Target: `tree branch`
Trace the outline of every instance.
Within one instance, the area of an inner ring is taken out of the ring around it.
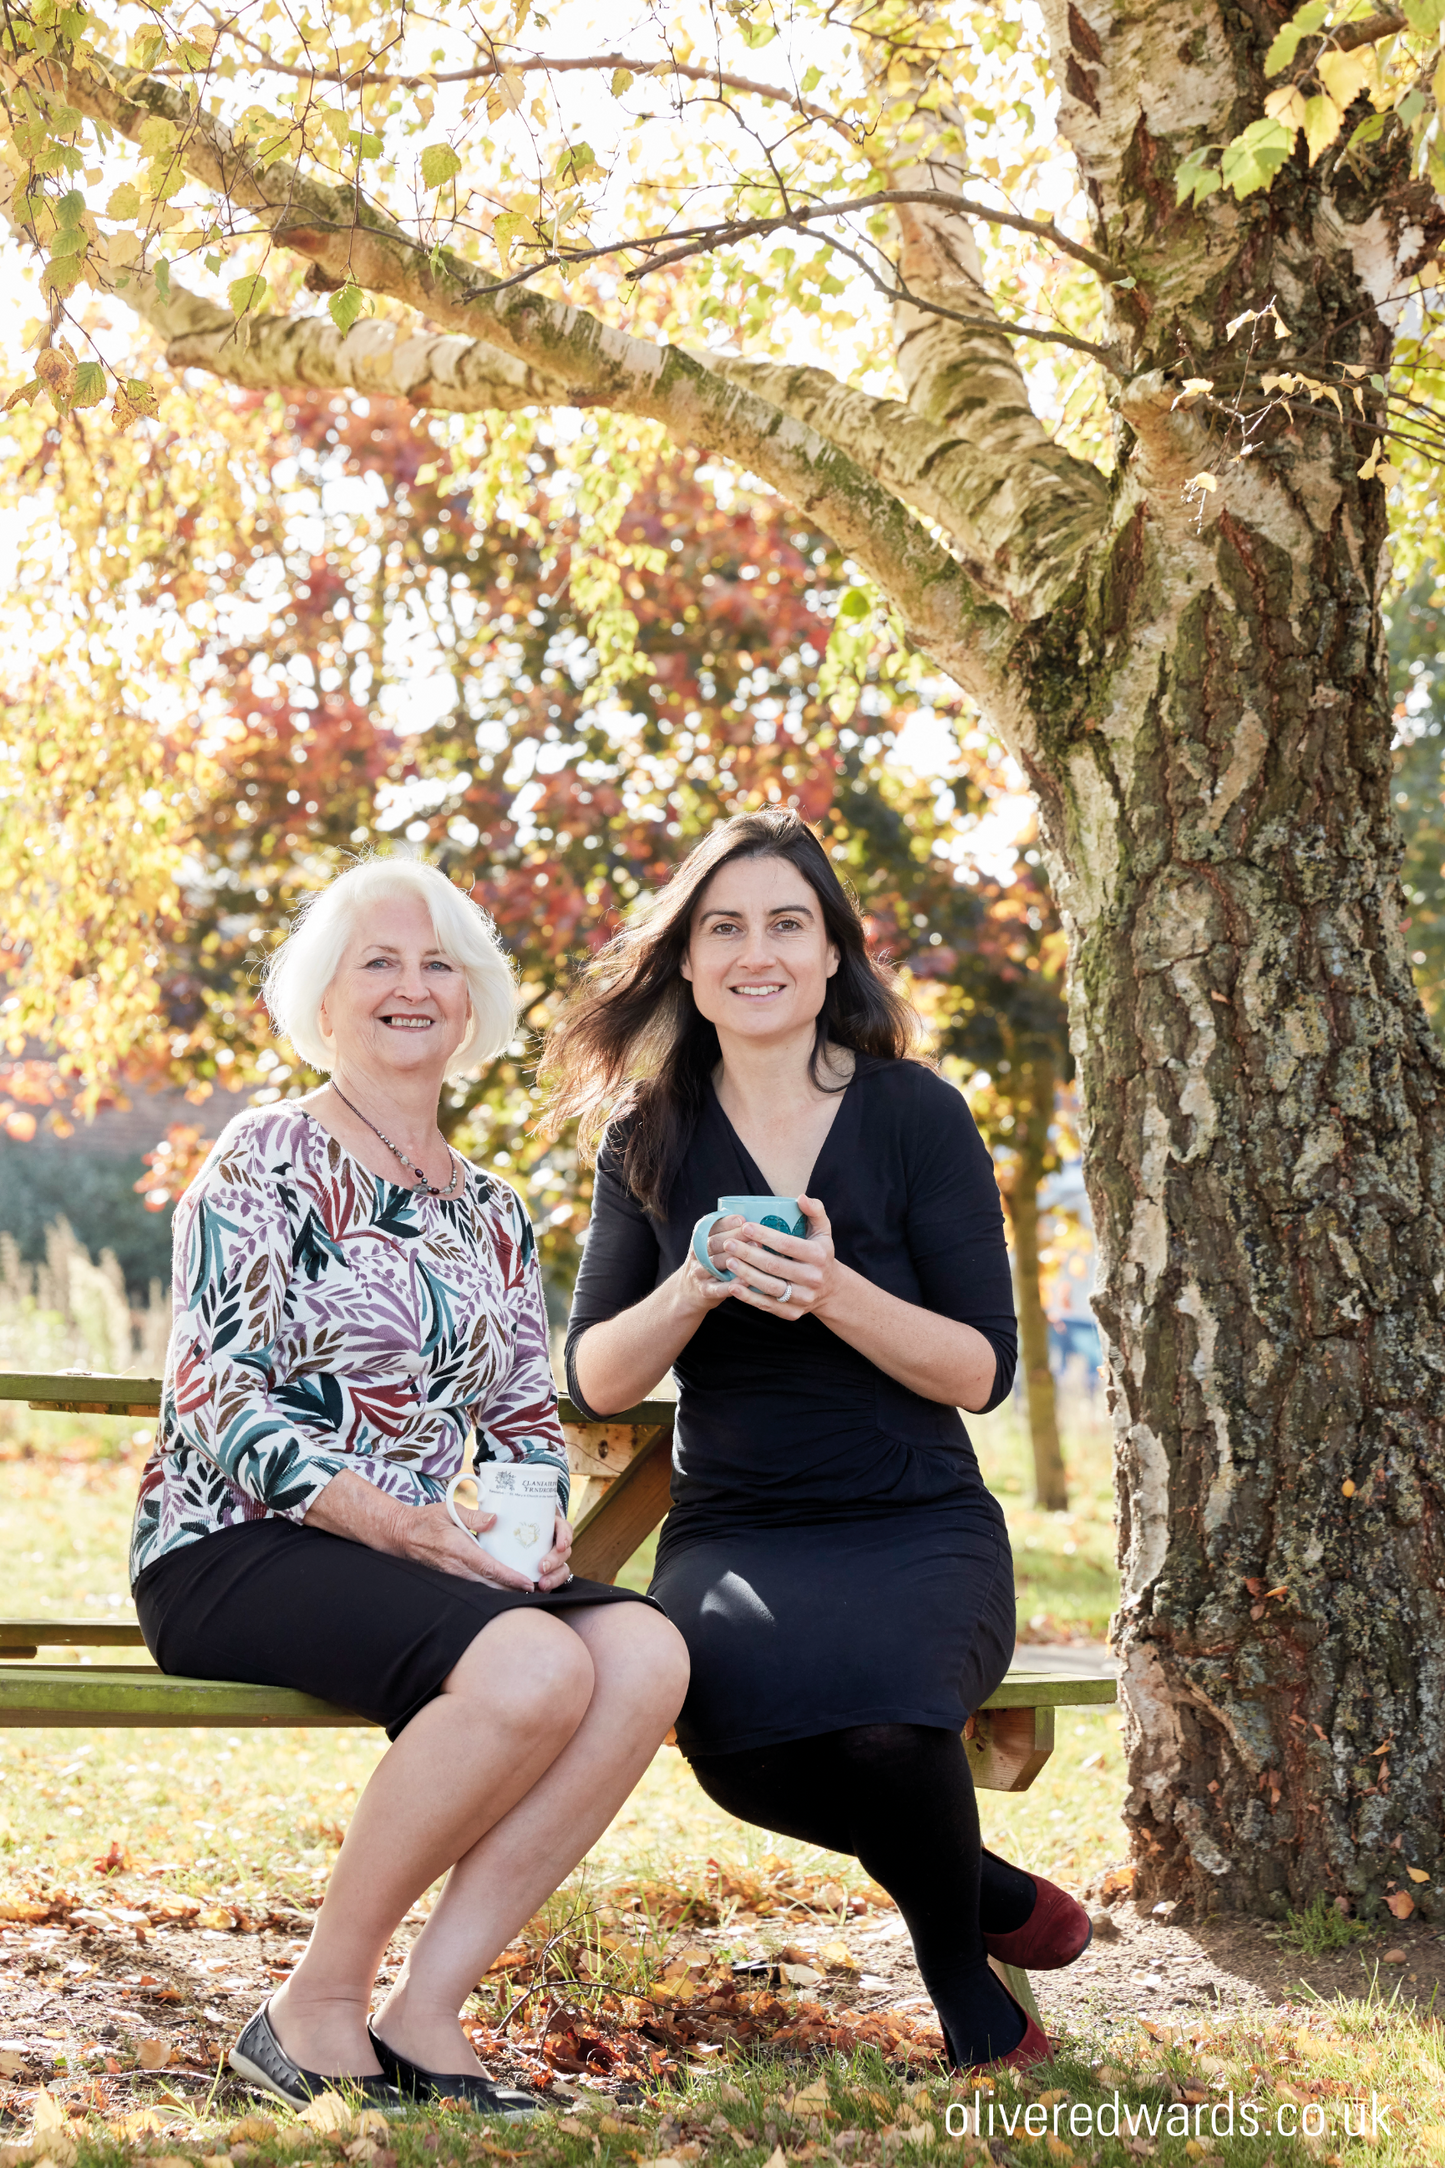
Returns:
[[[1061,233],[1054,222],[1035,220],[939,188],[886,189],[860,198],[793,206],[787,212],[740,222],[722,221],[675,236],[683,245],[642,265],[635,276],[667,267],[717,245],[808,223],[814,220],[888,206],[930,205],[958,216],[976,218],[1049,241],[1052,246],[1094,270],[1101,278],[1111,281],[1122,275],[1108,258]],[[655,246],[671,237],[662,235],[624,246]],[[1052,335],[1041,331],[1033,335],[1045,338]]]
[[[336,286],[347,280],[402,302],[432,322],[499,349],[541,380],[564,387],[566,401],[643,414],[662,423],[678,441],[710,446],[750,470],[809,515],[876,581],[905,619],[911,637],[969,692],[996,711],[1014,707],[1003,660],[1013,632],[1009,614],[978,595],[964,569],[879,480],[812,428],[723,377],[681,347],[664,348],[607,326],[586,312],[523,287],[499,291],[478,287],[473,268],[444,250],[423,255],[393,219],[347,190],[309,179],[285,161],[254,163],[220,119],[194,108],[178,89],[135,71],[118,69],[110,79],[73,63],[62,71],[68,102],[134,142],[148,116],[162,113],[182,131],[177,153],[191,177],[256,211],[275,243],[307,258]],[[251,343],[298,344],[303,363],[315,368],[325,342],[263,325],[250,326]],[[187,336],[225,345],[227,332],[213,321]]]
[[[786,89],[724,70],[676,60],[639,60],[620,53],[562,58],[535,55],[514,59],[488,58],[469,68],[411,73],[374,72],[369,61],[353,69],[317,68],[276,60],[243,33],[232,31],[238,41],[257,56],[253,64],[257,73],[275,73],[299,80],[350,86],[424,88],[432,85],[483,80],[508,74],[625,71],[640,77],[673,75],[786,105],[804,117],[836,128],[855,141],[857,132],[839,116]],[[159,77],[192,77],[200,71],[168,65],[151,71]]]
[[[400,398],[419,408],[453,412],[508,411],[537,406],[590,404],[584,394],[481,341],[408,329],[383,320],[360,320],[344,335],[325,317],[262,316],[239,321],[230,311],[187,292],[172,280],[163,298],[151,273],[131,273],[121,296],[163,342],[167,363],[176,371],[194,367],[239,387],[254,390],[355,390],[367,395]]]
[[[1104,476],[1051,443],[1035,423],[1038,445],[1030,458],[1014,456],[1017,424],[1003,426],[999,448],[990,443],[976,413],[942,425],[907,404],[847,387],[822,369],[761,363],[712,355],[708,366],[731,382],[753,388],[770,403],[826,435],[953,538],[976,585],[1019,618],[1035,617],[1072,578],[1080,552],[1096,540],[1108,517],[1109,488]]]
[[[950,449],[930,467],[951,506],[950,524],[984,585],[1031,611],[1066,586],[1082,554],[1100,537],[1108,518],[1110,488],[1098,470],[1056,445],[1032,411],[1021,371],[985,285],[971,217],[979,214],[957,188],[939,188],[939,174],[956,177],[956,160],[925,139],[896,176],[894,212],[900,242],[894,313],[898,365],[911,411],[947,436]],[[1062,332],[1053,336],[1093,354],[1119,375],[1118,355]],[[963,116],[945,106],[935,115],[938,127],[963,127]],[[1091,267],[1118,275],[1099,255]]]

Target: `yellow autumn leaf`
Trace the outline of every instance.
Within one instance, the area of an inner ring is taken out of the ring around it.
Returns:
[[[1306,101],[1302,118],[1310,162],[1314,163],[1325,149],[1336,140],[1342,127],[1343,115],[1341,107],[1327,92]]]
[[[1400,1890],[1386,1898],[1386,1907],[1397,1920],[1405,1920],[1412,1916],[1415,1910],[1415,1900],[1406,1891]]]
[[[1297,86],[1289,85],[1268,92],[1264,102],[1264,110],[1267,116],[1278,120],[1287,127],[1297,129],[1304,124],[1306,99]]]
[[[1217,477],[1207,472],[1200,472],[1186,481],[1182,486],[1186,493],[1196,490],[1214,493],[1218,488]]]
[[[1190,378],[1185,380],[1183,387],[1172,404],[1173,408],[1191,404],[1194,399],[1213,389],[1213,380],[1205,378]]]
[[[1316,71],[1327,92],[1343,113],[1358,93],[1372,83],[1376,72],[1376,53],[1373,46],[1365,45],[1348,52],[1337,50],[1322,52],[1316,62]]]
[[[1428,1883],[1432,1877],[1426,1872],[1414,1867],[1407,1867],[1406,1871],[1409,1878],[1414,1882],[1418,1884]]]

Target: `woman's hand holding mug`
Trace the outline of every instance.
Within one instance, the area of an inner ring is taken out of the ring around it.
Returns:
[[[795,1200],[808,1232],[795,1235],[736,1213],[703,1218],[694,1236],[694,1253],[689,1269],[712,1281],[716,1301],[731,1297],[788,1322],[817,1312],[826,1300],[841,1269],[836,1262],[829,1218],[820,1201],[801,1195]],[[695,1253],[704,1232],[708,1266],[700,1267]],[[754,1203],[788,1203],[792,1200],[749,1200]],[[724,1281],[712,1275],[730,1274]]]

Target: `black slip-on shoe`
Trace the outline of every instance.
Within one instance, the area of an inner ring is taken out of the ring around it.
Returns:
[[[480,2073],[443,2074],[427,2070],[399,2055],[369,2026],[369,2037],[385,2078],[404,2099],[430,2104],[451,2099],[475,2112],[517,2121],[538,2111],[541,2105],[535,2094],[524,2090],[497,2085]]]
[[[269,2023],[269,2002],[245,2025],[229,2055],[230,2066],[241,2078],[299,2110],[324,2093],[357,2096],[365,2105],[390,2113],[400,2112],[405,2105],[395,2086],[383,2076],[325,2075],[307,2070],[293,2062],[282,2047]]]

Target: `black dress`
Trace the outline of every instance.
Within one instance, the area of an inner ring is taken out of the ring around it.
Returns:
[[[1014,1650],[1013,1568],[1002,1511],[984,1485],[959,1412],[914,1394],[809,1316],[790,1322],[730,1300],[711,1311],[673,1365],[679,1389],[671,1511],[662,1529],[650,1592],[688,1641],[693,1673],[677,1736],[688,1755],[718,1755],[859,1725],[897,1723],[959,1729],[1005,1674]],[[989,1408],[1006,1396],[1016,1367],[1016,1335],[1001,1208],[991,1161],[960,1093],[921,1063],[860,1058],[806,1188],[827,1207],[838,1258],[890,1294],[976,1328],[993,1346],[998,1364]],[[603,1148],[567,1343],[569,1390],[581,1406],[574,1355],[582,1333],[640,1301],[682,1263],[695,1221],[725,1194],[766,1194],[770,1189],[710,1091],[662,1222],[646,1212],[623,1184],[619,1135]]]

